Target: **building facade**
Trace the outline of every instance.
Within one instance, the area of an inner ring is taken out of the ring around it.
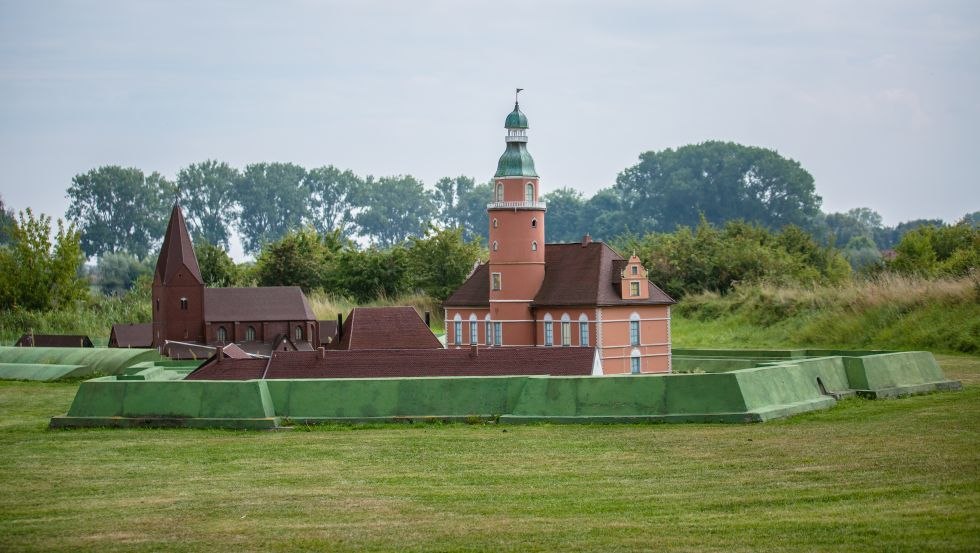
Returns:
[[[540,201],[540,180],[526,146],[528,121],[515,101],[514,110],[505,118],[506,148],[494,175],[494,200],[487,206],[489,229],[489,261],[477,267],[463,285],[444,302],[448,347],[490,346],[590,347],[598,350],[603,374],[670,372],[670,306],[675,302],[647,278],[647,271],[635,255],[626,260],[605,243],[592,241],[587,234],[579,244],[545,244],[545,203]]]

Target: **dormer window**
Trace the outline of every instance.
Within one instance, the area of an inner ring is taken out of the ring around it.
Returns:
[[[637,275],[638,273],[638,268],[636,265],[632,265],[634,266],[631,266],[631,274],[633,275]]]
[[[637,281],[633,281],[629,283],[630,291],[630,296],[640,296],[640,283]]]

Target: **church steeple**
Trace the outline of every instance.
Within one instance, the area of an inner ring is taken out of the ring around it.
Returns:
[[[179,203],[175,203],[173,207],[154,275],[160,282],[165,284],[171,282],[176,274],[186,267],[189,276],[203,285],[203,280],[193,247]]]

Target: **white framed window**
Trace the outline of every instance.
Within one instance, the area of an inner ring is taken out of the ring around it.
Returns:
[[[494,338],[493,342],[494,346],[502,346],[502,324],[500,321],[496,321],[493,323],[494,331]]]
[[[579,318],[579,338],[580,346],[585,347],[589,347],[589,325],[588,318],[585,314],[581,314]]]
[[[571,345],[571,323],[570,318],[568,314],[563,314],[561,321],[561,344],[563,347],[567,347]]]
[[[533,183],[528,182],[525,187],[525,202],[534,202],[534,187]]]
[[[640,324],[639,315],[636,313],[632,313],[630,317],[629,325],[630,333],[630,346],[636,346],[640,345]]]
[[[501,273],[491,273],[491,290],[498,291],[502,289]]]
[[[216,332],[216,340],[219,342],[225,342],[227,339],[227,329],[223,326],[219,326]]]
[[[631,281],[629,284],[630,292],[630,296],[640,296],[640,283],[637,281]]]
[[[552,317],[550,313],[544,315],[544,346],[552,346],[554,342],[553,327],[553,321]]]
[[[477,318],[475,314],[471,314],[469,318],[469,322],[470,328],[469,327],[470,336],[470,344],[476,344],[479,342],[478,337],[478,325]]]
[[[641,374],[641,361],[640,352],[635,349],[631,352],[630,361],[630,370],[631,374]]]
[[[454,327],[453,343],[456,345],[460,345],[462,342],[462,322],[460,314],[456,314],[454,318]]]
[[[503,201],[504,194],[503,191],[503,183],[498,181],[496,184],[495,195],[495,201],[499,202]]]
[[[531,246],[531,251],[537,251],[538,247],[538,246],[536,241],[532,241]]]
[[[247,327],[245,336],[245,340],[248,341],[254,341],[256,337],[256,332],[254,326],[249,326]]]

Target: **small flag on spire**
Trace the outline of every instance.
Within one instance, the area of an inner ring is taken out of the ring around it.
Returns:
[[[516,88],[515,97],[515,103],[517,103],[518,99],[518,94],[525,89],[520,88]]]

